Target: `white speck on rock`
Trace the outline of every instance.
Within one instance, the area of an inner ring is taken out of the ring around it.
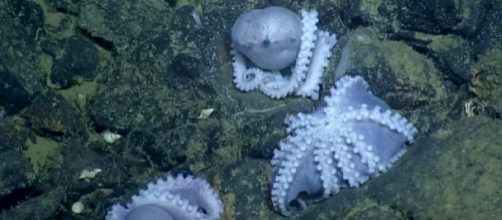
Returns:
[[[109,131],[111,130],[106,130],[101,134],[104,139],[106,143],[111,144],[115,143],[118,140],[122,137],[120,134]]]

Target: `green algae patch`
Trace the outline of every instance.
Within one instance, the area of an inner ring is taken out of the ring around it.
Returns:
[[[33,0],[33,2],[40,6],[43,12],[45,24],[51,28],[51,31],[58,30],[57,34],[51,33],[56,35],[53,37],[68,37],[72,36],[75,32],[75,28],[77,23],[77,18],[73,16],[69,16],[68,13],[61,13],[47,5],[47,1],[41,0]]]
[[[77,104],[80,109],[85,109],[87,102],[95,93],[99,84],[94,81],[83,81],[83,82],[79,84],[69,88],[69,89],[57,91],[57,93],[61,95],[67,100]]]
[[[447,75],[448,78],[453,78],[465,79],[467,78],[467,74],[473,63],[472,54],[474,53],[472,49],[472,44],[463,38],[459,36],[453,35],[443,35],[439,36],[429,36],[428,39],[423,39],[427,41],[433,41],[426,47],[430,49],[430,57],[435,57],[437,61],[437,65],[443,69],[443,74]]]
[[[221,193],[225,208],[223,219],[278,219],[278,214],[273,211],[269,203],[269,189],[271,181],[266,173],[271,171],[268,161],[248,159],[235,162],[220,166],[216,166],[209,170],[208,175],[216,189]]]
[[[367,16],[370,21],[377,26],[384,26],[381,28],[385,28],[389,23],[391,21],[395,22],[397,20],[390,16],[396,16],[395,13],[391,13],[388,11],[393,11],[398,7],[395,3],[391,1],[375,0],[369,1],[359,1],[359,10]],[[382,10],[384,13],[382,14]]]
[[[412,48],[401,42],[393,41],[383,41],[380,47],[386,56],[386,61],[390,66],[394,73],[398,74],[401,80],[407,80],[417,85],[431,85],[435,91],[434,101],[445,98],[445,89],[441,82],[439,71],[435,67],[433,61],[413,50]]]
[[[191,162],[189,166],[191,170],[195,171],[199,171],[207,167],[207,165],[204,160],[203,157],[207,151],[206,145],[198,139],[198,141],[196,137],[192,137],[189,144],[187,145],[186,156],[191,159]]]
[[[398,211],[388,206],[384,205],[380,205],[377,201],[370,199],[366,199],[356,204],[358,205],[354,207],[341,219],[347,220],[358,219],[377,219],[396,220],[403,219],[404,216]],[[325,219],[331,219],[328,215]]]
[[[440,78],[441,75],[432,60],[421,54],[415,51],[411,47],[400,41],[393,41],[387,40],[375,30],[370,28],[362,28],[354,31],[349,42],[351,49],[351,68],[356,70],[359,75],[369,71],[369,74],[378,74],[376,75],[393,74],[397,83],[408,84],[417,87],[425,87],[429,86],[431,88],[418,88],[421,89],[432,89],[434,93],[432,97],[427,97],[427,99],[431,98],[435,101],[444,99],[446,95],[445,89]],[[388,76],[382,76],[379,78],[388,78]]]
[[[224,134],[220,142],[221,144],[215,152],[213,161],[217,164],[218,163],[226,164],[230,163],[235,162],[241,158],[241,147],[239,141],[235,138],[238,137],[238,133],[232,123],[227,120],[223,119],[221,120],[222,128],[222,134]]]
[[[224,213],[222,219],[227,220],[235,219],[235,207],[236,195],[233,193],[226,193],[224,194],[223,194],[222,198],[224,206]]]
[[[191,6],[199,13],[203,12],[203,8],[204,8],[203,4],[201,0],[177,0],[176,3],[176,8],[180,8],[184,6]]]
[[[23,152],[24,156],[29,159],[31,163],[33,168],[33,172],[29,179],[34,179],[36,178],[41,179],[45,179],[48,175],[49,170],[55,166],[58,162],[58,157],[60,154],[60,148],[57,142],[53,140],[44,137],[36,136],[35,141],[28,140],[26,144],[27,148]]]
[[[439,35],[441,36],[436,36],[432,37],[433,41],[427,47],[435,51],[444,51],[449,49],[450,48],[466,47],[467,42],[461,38],[454,35]]]
[[[450,136],[446,137],[441,143],[440,150],[442,151],[438,158],[434,158],[432,169],[434,177],[422,178],[422,183],[418,185],[422,190],[426,199],[430,201],[430,209],[424,209],[424,218],[428,217],[441,216],[446,219],[495,219],[502,214],[498,207],[502,206],[502,191],[500,187],[502,183],[502,149],[501,130],[502,122],[484,117],[474,117],[469,120],[454,124],[445,129],[452,131]]]
[[[379,12],[378,10],[379,8],[382,4],[382,0],[375,0],[371,1],[361,1],[360,9],[363,11],[367,12],[371,17],[379,17]]]

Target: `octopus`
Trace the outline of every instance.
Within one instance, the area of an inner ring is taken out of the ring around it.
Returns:
[[[282,98],[292,93],[305,97],[309,97],[315,100],[319,98],[320,85],[324,69],[328,64],[328,60],[331,55],[331,49],[336,43],[336,35],[325,31],[318,30],[318,12],[301,10],[301,17],[286,8],[273,6],[262,9],[255,9],[241,15],[235,22],[232,28],[231,39],[231,50],[234,82],[237,88],[246,92],[254,90],[259,90],[269,97],[277,99]]]
[[[362,77],[345,75],[336,82],[336,88],[331,88],[331,95],[325,98],[325,104],[314,112],[309,114],[300,113],[286,118],[288,137],[279,143],[279,149],[274,150],[274,155],[271,162],[274,170],[274,180],[271,192],[272,201],[276,210],[286,216],[291,215],[305,208],[310,204],[326,198],[338,192],[343,188],[359,186],[368,180],[388,170],[394,162],[406,152],[405,144],[413,142],[417,130],[408,120],[392,110],[385,102],[368,91],[369,86]]]

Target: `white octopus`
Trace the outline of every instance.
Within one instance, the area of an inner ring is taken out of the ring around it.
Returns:
[[[236,21],[232,29],[232,48],[234,81],[237,88],[245,92],[258,89],[268,96],[275,98],[282,98],[293,92],[300,96],[309,97],[315,100],[319,98],[318,92],[324,69],[328,65],[328,60],[331,55],[331,48],[336,44],[336,35],[325,31],[320,31],[317,26],[318,20],[316,11],[301,10],[301,18],[293,12],[285,8],[272,6],[264,9],[256,9],[241,15]],[[290,73],[285,73],[290,66]]]

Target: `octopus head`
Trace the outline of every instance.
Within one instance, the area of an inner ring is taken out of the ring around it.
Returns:
[[[131,210],[130,214],[129,212],[125,218],[125,220],[174,220],[173,216],[172,216],[165,210],[161,207],[156,205],[151,204],[147,204],[132,210]]]
[[[233,45],[239,52],[243,54],[257,66],[265,69],[274,70],[279,70],[291,65],[295,61],[300,48],[302,29],[302,25],[301,18],[295,13],[285,8],[272,6],[264,9],[256,9],[241,15],[236,21],[232,28],[232,32],[231,36]]]

